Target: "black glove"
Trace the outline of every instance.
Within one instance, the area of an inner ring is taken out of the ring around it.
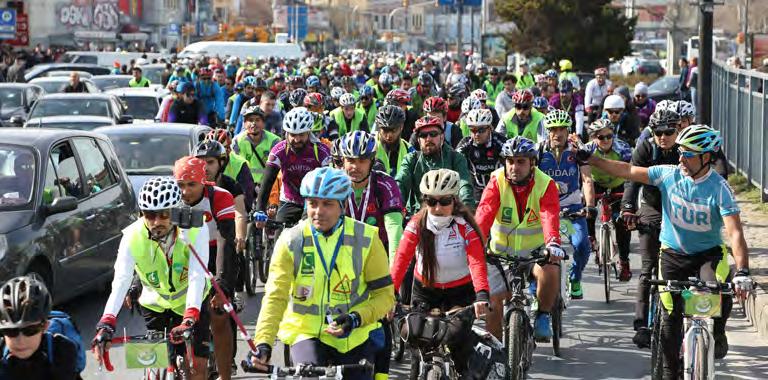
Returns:
[[[353,329],[359,327],[361,324],[361,319],[360,315],[356,312],[351,312],[353,313],[339,315],[334,321],[337,327],[341,328],[344,331],[340,338],[344,338],[348,337]]]
[[[587,162],[592,155],[592,151],[582,148],[578,148],[575,154],[575,158],[578,163],[583,164],[587,164]]]
[[[268,363],[271,359],[272,350],[271,346],[265,343],[261,343],[256,346],[256,353],[249,352],[249,356],[253,356],[254,356]],[[249,358],[250,363],[250,357]]]
[[[192,318],[188,318],[183,320],[181,324],[173,328],[170,333],[170,340],[172,344],[180,344],[184,343],[184,336],[188,331],[191,335],[192,330],[194,327],[195,322]]]
[[[598,213],[597,208],[595,207],[590,206],[586,207],[586,217],[591,220],[596,218]]]
[[[103,343],[111,342],[114,335],[115,329],[112,325],[103,322],[99,322],[96,327],[96,333],[91,343],[92,348],[93,347]]]

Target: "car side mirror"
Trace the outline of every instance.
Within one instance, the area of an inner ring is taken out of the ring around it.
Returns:
[[[21,116],[15,115],[17,116],[13,116],[9,119],[9,123],[13,126],[18,127],[22,127],[25,122],[24,118]]]
[[[55,198],[50,205],[44,206],[45,208],[46,215],[51,215],[64,212],[72,211],[77,209],[78,203],[77,198],[70,196],[64,196]]]
[[[118,120],[119,124],[129,124],[133,123],[134,119],[132,115],[122,115]]]

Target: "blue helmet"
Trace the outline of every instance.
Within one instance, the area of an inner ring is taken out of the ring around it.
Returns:
[[[248,76],[244,78],[242,82],[245,86],[255,86],[256,82],[256,77],[252,76]]]
[[[242,82],[238,82],[238,83],[234,85],[234,89],[238,91],[243,90],[244,88],[244,84]]]
[[[372,87],[368,85],[366,85],[361,89],[360,94],[360,96],[363,97],[373,97],[374,95],[374,91]]]
[[[501,152],[501,157],[513,157],[520,156],[534,158],[538,156],[538,153],[534,142],[522,136],[517,136],[508,140],[503,144]]]
[[[532,104],[534,108],[544,108],[548,107],[548,99],[542,96],[540,96],[535,98],[534,99],[532,103]]]
[[[559,82],[559,92],[562,93],[572,93],[574,88],[573,82],[567,79],[565,79]]]
[[[375,154],[376,148],[376,141],[373,135],[363,131],[354,131],[346,134],[341,138],[342,142],[340,145],[340,156],[348,158],[371,158]]]
[[[196,89],[195,88],[195,86],[191,83],[186,81],[182,81],[177,85],[176,90],[177,93],[184,93],[188,91]]]
[[[546,77],[554,78],[558,78],[558,74],[556,70],[552,69],[550,69],[546,71],[545,74]]]
[[[352,185],[350,177],[342,170],[328,167],[320,167],[309,172],[302,180],[300,188],[301,196],[307,198],[317,198],[337,200],[341,202],[345,201],[352,192]]]
[[[312,75],[313,76],[309,76],[306,80],[306,86],[309,87],[320,87],[320,80],[318,76]]]

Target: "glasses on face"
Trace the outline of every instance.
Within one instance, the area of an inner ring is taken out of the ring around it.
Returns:
[[[606,135],[599,135],[595,137],[599,140],[602,141],[610,140],[614,138],[614,134],[608,134]]]
[[[470,132],[473,134],[481,134],[486,132],[489,128],[490,127],[481,127],[477,128],[470,128]]]
[[[646,95],[638,94],[639,95],[635,95],[635,98],[639,99],[643,99],[646,98]]]
[[[20,333],[27,337],[35,336],[43,331],[45,327],[45,323],[40,323],[40,324],[29,326],[22,328],[13,328],[0,330],[0,334],[7,337],[12,338],[18,337]]]
[[[210,77],[200,77],[202,78],[200,79],[206,81],[204,80],[209,80],[212,78]]]
[[[531,108],[531,105],[529,104],[516,104],[515,107],[515,109],[520,110],[526,110]]]
[[[693,158],[699,155],[701,153],[689,151],[678,148],[679,154],[684,158],[688,159]]]
[[[669,136],[667,137],[674,135],[677,131],[674,129],[668,129],[666,130],[658,130],[654,131],[654,135],[657,137],[665,136]]]
[[[424,139],[429,137],[430,138],[435,138],[437,137],[442,133],[438,131],[432,131],[430,132],[423,132],[418,134],[418,138],[420,138]]]
[[[152,221],[158,219],[162,220],[166,220],[170,219],[171,215],[171,214],[170,210],[165,210],[161,211],[143,211],[143,217],[147,220]]]
[[[617,115],[622,113],[623,111],[624,110],[609,109],[605,111],[609,114]]]
[[[438,198],[428,197],[424,197],[424,201],[428,206],[433,207],[439,204],[442,206],[448,206],[454,203],[454,197],[444,197]]]

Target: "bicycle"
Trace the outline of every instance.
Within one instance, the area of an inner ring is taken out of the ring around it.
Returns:
[[[551,313],[553,336],[552,341],[553,355],[557,357],[561,357],[560,344],[560,340],[563,336],[562,316],[569,303],[570,297],[570,277],[567,270],[563,270],[564,266],[567,267],[566,261],[575,250],[570,238],[574,232],[571,220],[585,216],[582,211],[567,213],[562,213],[560,227],[561,245],[566,254],[559,264],[560,290],[554,307]],[[536,308],[531,307],[532,310]]]
[[[504,346],[507,352],[507,363],[510,373],[509,379],[523,379],[531,365],[536,344],[533,335],[533,328],[530,321],[529,313],[532,303],[533,296],[524,290],[528,281],[528,273],[532,264],[543,265],[549,261],[549,255],[544,246],[532,250],[530,258],[523,258],[492,254],[488,255],[489,260],[496,265],[506,264],[507,285],[512,294],[511,298],[504,302],[503,337]]]
[[[255,227],[253,213],[249,218],[247,230],[246,253],[246,288],[249,295],[254,295],[258,280],[265,284],[267,282],[272,253],[275,242],[281,231],[286,228],[286,224],[272,220],[267,220],[265,227],[260,230]]]
[[[410,311],[410,306],[398,303],[397,302],[392,320],[390,321],[392,334],[392,349],[393,359],[398,362],[402,362],[406,348],[405,341],[400,337],[399,330],[400,322],[407,316]]]
[[[181,336],[184,344],[172,344],[170,341],[170,334],[164,331],[148,330],[145,335],[140,335],[115,337],[109,342],[102,340],[96,346],[103,360],[103,368],[110,372],[114,371],[114,367],[111,362],[109,352],[104,348],[108,342],[113,345],[134,342],[159,343],[166,343],[169,357],[167,368],[145,368],[142,380],[186,380],[191,378],[189,374],[193,374],[196,370],[194,367],[194,355],[192,341],[192,330],[185,331]],[[137,360],[140,364],[148,366],[152,365],[157,359],[153,352]],[[188,365],[192,363],[191,367]]]
[[[721,312],[722,295],[733,295],[733,286],[729,283],[720,283],[716,281],[704,281],[693,277],[686,280],[646,280],[647,285],[663,287],[658,292],[678,293],[682,296],[684,303],[683,311],[684,321],[683,327],[684,331],[683,346],[681,352],[683,365],[682,370],[684,379],[714,379],[714,353],[713,318],[720,316]],[[663,372],[663,349],[661,339],[661,313],[666,311],[658,300],[654,316],[654,325],[651,342],[651,370],[653,379],[661,379]]]
[[[346,370],[361,370],[372,371],[374,365],[364,360],[356,364],[348,364],[328,366],[323,366],[307,364],[299,364],[295,366],[290,366],[284,367],[269,365],[266,371],[261,371],[252,366],[246,359],[241,362],[241,367],[245,372],[252,373],[261,373],[268,374],[270,379],[287,378],[295,378],[316,377],[320,379],[343,379],[343,372]]]
[[[598,249],[596,259],[598,266],[598,273],[602,275],[603,279],[605,296],[605,302],[610,304],[611,298],[611,275],[608,271],[613,272],[613,277],[618,278],[619,274],[614,258],[618,253],[618,246],[615,234],[616,229],[613,214],[612,205],[622,200],[623,193],[604,193],[596,196],[600,211],[600,219],[601,223],[599,231],[596,231],[596,239]]]

